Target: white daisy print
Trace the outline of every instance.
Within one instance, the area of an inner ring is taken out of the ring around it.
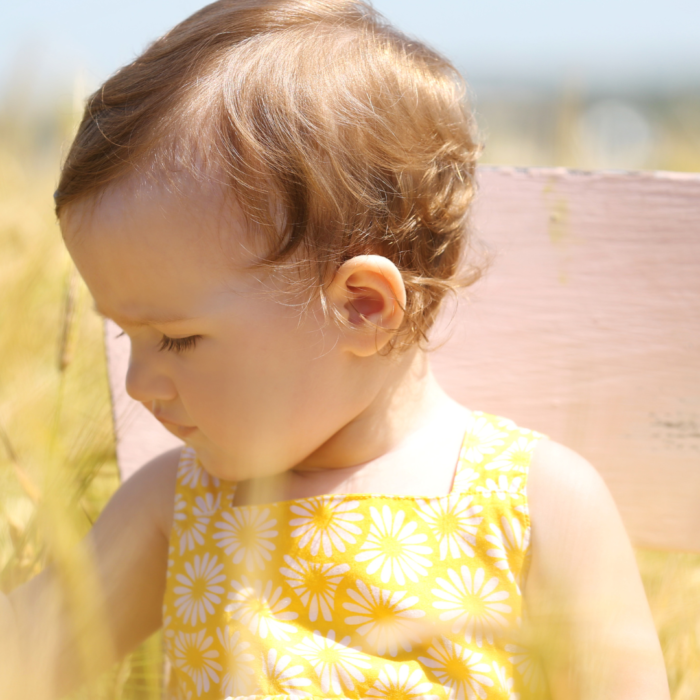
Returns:
[[[190,509],[189,504],[181,494],[177,494],[175,500],[174,505],[173,524],[176,537],[179,542],[179,553],[181,557],[187,551],[192,551],[196,545],[203,545],[204,541],[203,534],[206,530],[208,519],[204,522],[200,519],[196,518],[192,509]]]
[[[224,653],[222,661],[225,671],[221,681],[221,691],[225,697],[234,696],[248,695],[251,690],[253,671],[251,664],[254,660],[254,656],[246,651],[251,645],[247,642],[241,640],[241,634],[240,630],[233,632],[228,627],[224,628],[217,628],[216,633]]]
[[[506,667],[499,666],[497,662],[493,661],[492,663],[496,678],[501,690],[504,691],[504,698],[507,700],[520,700],[520,694],[513,691],[514,683],[514,679],[507,675]]]
[[[293,649],[293,653],[303,656],[313,667],[320,681],[321,689],[325,696],[331,691],[334,695],[343,695],[343,687],[349,692],[353,691],[356,683],[363,683],[366,679],[360,669],[371,669],[371,663],[358,649],[349,646],[350,636],[346,637],[338,642],[335,641],[335,630],[330,630],[325,638],[319,631],[314,631],[312,637],[307,637]]]
[[[519,520],[501,516],[501,527],[493,523],[489,524],[493,534],[486,535],[485,540],[493,546],[487,550],[487,555],[497,560],[495,566],[499,569],[507,572],[509,580],[519,583],[514,576],[513,571],[521,572],[530,541],[530,526],[523,528]]]
[[[361,534],[361,529],[353,523],[363,519],[363,515],[351,511],[356,510],[359,504],[357,501],[345,501],[343,496],[335,496],[330,498],[319,497],[291,506],[291,512],[298,516],[290,520],[289,524],[293,529],[290,536],[300,538],[298,545],[301,549],[309,543],[311,555],[316,556],[321,548],[326,556],[331,556],[334,548],[341,553],[345,551],[345,543],[355,544],[355,535]]]
[[[197,519],[202,519],[206,518],[207,523],[219,508],[221,500],[221,494],[217,494],[216,497],[211,493],[206,492],[203,496],[197,496],[195,500],[195,505],[193,508],[193,513]]]
[[[166,639],[166,642],[174,637],[175,632],[172,628],[172,616],[168,615],[163,620],[162,628],[164,635]]]
[[[544,690],[546,683],[540,661],[530,650],[517,645],[506,645],[505,649],[512,655],[507,658],[515,666],[525,685],[535,698],[539,696]]]
[[[196,625],[198,621],[204,623],[208,615],[214,613],[214,605],[221,604],[221,596],[224,592],[224,588],[220,584],[225,580],[225,576],[222,572],[224,564],[219,564],[217,557],[206,553],[201,557],[196,554],[193,561],[184,561],[185,574],[177,574],[175,578],[178,584],[174,587],[173,591],[177,597],[174,602],[177,616],[182,618],[186,624]]]
[[[179,542],[179,551],[181,556],[187,551],[192,551],[196,544],[201,546],[204,542],[203,536],[213,514],[220,505],[220,496],[215,497],[210,493],[206,493],[205,496],[197,496],[194,504],[191,508],[181,494],[176,495],[174,507],[174,526],[176,535]]]
[[[509,481],[505,474],[500,474],[497,482],[490,478],[486,480],[486,485],[475,489],[489,499],[494,493],[500,500],[504,500],[509,497],[522,497],[523,495],[521,487],[523,479],[522,477],[516,477]]]
[[[484,509],[479,505],[471,505],[472,496],[462,496],[458,493],[454,493],[446,498],[418,501],[420,518],[427,522],[439,544],[440,560],[446,560],[448,552],[452,558],[460,558],[463,554],[470,557],[474,556],[473,546],[476,542],[476,533],[483,518],[477,515]]]
[[[516,439],[499,455],[485,465],[486,470],[511,471],[526,472],[530,464],[533,451],[537,442],[537,438],[534,433],[527,432]]]
[[[450,689],[450,700],[474,700],[478,697],[482,700],[487,697],[486,687],[491,687],[495,684],[490,677],[491,667],[480,660],[484,657],[481,653],[470,651],[446,638],[435,639],[427,651],[428,657],[418,657],[419,661],[432,670],[439,683]]]
[[[247,626],[251,632],[264,639],[270,634],[276,639],[283,641],[289,641],[290,635],[296,632],[295,626],[285,622],[298,618],[298,613],[286,610],[291,602],[290,598],[281,598],[283,588],[279,585],[273,592],[272,588],[273,584],[271,580],[266,583],[263,591],[262,581],[255,581],[252,586],[246,577],[242,575],[241,582],[231,581],[234,590],[228,593],[228,597],[231,602],[226,607],[232,618]]]
[[[432,548],[423,544],[427,539],[427,535],[422,533],[414,534],[417,527],[417,522],[410,521],[404,525],[405,515],[404,510],[399,510],[394,517],[388,505],[384,505],[380,513],[373,505],[370,509],[372,520],[369,534],[355,558],[359,562],[369,561],[366,572],[371,575],[381,570],[381,581],[386,584],[393,577],[399,585],[404,586],[406,578],[414,582],[418,582],[418,576],[427,576],[427,570],[433,564],[425,555],[432,554]]]
[[[345,618],[345,623],[349,625],[359,625],[356,632],[363,636],[371,646],[380,656],[388,652],[393,657],[397,655],[399,647],[409,653],[412,649],[412,643],[420,642],[415,620],[425,616],[425,612],[412,608],[419,600],[417,596],[406,596],[406,591],[381,590],[374,586],[368,587],[362,580],[356,580],[357,590],[347,589],[347,595],[355,602],[342,604],[345,609],[356,614]]]
[[[478,471],[470,467],[461,466],[455,476],[453,487],[453,492],[457,493],[467,491],[474,482],[478,480],[480,475]]]
[[[168,555],[166,575],[166,579],[169,579],[171,577],[174,566],[175,546],[172,540],[176,538],[171,538],[168,549]]]
[[[271,540],[279,533],[273,528],[277,523],[276,519],[269,519],[270,510],[266,508],[262,510],[254,507],[247,507],[221,513],[222,521],[215,522],[215,527],[220,531],[213,534],[212,538],[217,541],[218,546],[223,548],[227,555],[232,555],[232,560],[234,564],[244,563],[247,570],[264,567],[266,561],[271,561],[271,552],[275,550],[275,546]]]
[[[508,591],[496,591],[499,581],[495,576],[486,582],[484,568],[479,568],[472,577],[468,566],[461,566],[461,576],[453,569],[448,569],[449,581],[439,577],[435,581],[441,588],[432,590],[433,594],[442,600],[433,603],[434,607],[446,611],[439,616],[442,621],[452,621],[452,633],[463,633],[468,643],[474,639],[480,648],[484,639],[493,644],[493,629],[505,627],[508,623],[503,613],[511,613],[511,606],[501,602],[509,597]]]
[[[299,597],[303,605],[309,608],[309,621],[316,622],[320,610],[323,620],[332,621],[332,615],[336,590],[345,573],[351,569],[348,564],[317,563],[295,558],[285,554],[284,560],[288,567],[280,567],[280,574],[285,577],[287,583]]]
[[[504,444],[508,434],[497,427],[481,412],[472,412],[468,420],[460,455],[461,459],[473,464],[480,464],[486,455],[492,454],[496,449]]]
[[[210,649],[213,641],[212,637],[205,637],[206,631],[205,629],[191,633],[178,632],[174,639],[173,646],[173,658],[175,666],[180,669],[191,678],[196,687],[197,695],[208,692],[211,684],[219,682],[219,672],[223,669],[217,659],[220,653],[215,649]]]
[[[309,695],[308,691],[302,690],[312,684],[308,678],[298,678],[299,674],[303,672],[304,668],[301,664],[290,666],[291,656],[285,655],[278,659],[277,649],[270,649],[267,654],[263,656],[263,673],[269,686],[265,689],[266,694],[297,698]]]
[[[387,664],[380,673],[378,679],[372,687],[366,692],[365,697],[386,700],[439,700],[439,696],[432,693],[433,685],[425,676],[421,668],[411,671],[409,665],[403,664],[397,669],[392,664]]]
[[[196,454],[195,450],[189,447],[186,447],[182,449],[178,470],[177,479],[184,485],[194,489],[200,485],[205,488],[211,483],[218,488],[220,482],[217,478],[210,475],[200,464]]]
[[[491,416],[492,419],[495,419],[495,422],[498,427],[508,431],[518,430],[516,423],[512,420],[504,417],[496,416]]]

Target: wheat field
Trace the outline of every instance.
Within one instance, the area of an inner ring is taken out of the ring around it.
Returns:
[[[30,578],[50,560],[63,559],[70,564],[72,546],[86,533],[119,482],[116,461],[100,319],[94,313],[88,292],[76,274],[63,247],[51,207],[61,154],[74,130],[76,107],[68,101],[36,118],[19,112],[6,103],[0,110],[0,588],[6,592]],[[638,561],[664,650],[673,700],[700,698],[700,556],[687,554],[638,551]],[[163,672],[160,636],[155,635],[122,663],[73,697],[106,700],[154,700],[162,696]],[[566,145],[567,120],[572,120],[572,106],[563,102],[555,111],[556,139],[537,150],[528,139],[527,130],[492,122],[486,154],[491,163],[577,165],[575,150]],[[700,170],[700,119],[686,117],[688,127],[675,133],[670,126],[648,167]],[[689,98],[681,104],[666,106],[669,114],[700,115],[700,107]],[[481,104],[482,114],[496,114],[498,105]]]

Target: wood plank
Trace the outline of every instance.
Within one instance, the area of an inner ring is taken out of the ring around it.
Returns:
[[[634,543],[640,546],[700,551],[700,176],[663,173],[583,173],[555,170],[481,169],[480,194],[474,221],[477,231],[497,255],[489,275],[469,292],[470,301],[446,310],[435,338],[450,339],[433,357],[436,374],[453,396],[469,407],[504,415],[523,425],[541,431],[581,453],[595,465],[610,487]]]

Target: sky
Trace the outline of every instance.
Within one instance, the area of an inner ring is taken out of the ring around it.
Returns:
[[[375,6],[403,31],[423,39],[452,59],[475,86],[559,86],[568,79],[592,88],[647,88],[665,90],[696,85],[700,93],[700,0],[461,0],[375,0]],[[89,87],[94,87],[125,62],[134,58],[150,41],[206,3],[193,0],[4,0],[0,15],[0,93],[32,82],[44,91],[59,91],[81,74]]]

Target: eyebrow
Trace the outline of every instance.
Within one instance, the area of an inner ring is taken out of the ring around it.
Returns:
[[[110,315],[101,310],[96,303],[93,303],[93,307],[96,313],[106,319],[110,319],[118,323],[122,321],[130,325],[138,326],[142,325],[163,324],[182,322],[192,320],[192,317],[179,317],[167,314],[156,317],[142,317],[116,316]]]

